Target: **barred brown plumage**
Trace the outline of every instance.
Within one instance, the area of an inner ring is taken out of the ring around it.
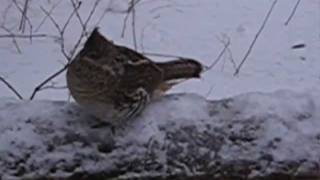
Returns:
[[[112,42],[99,33],[97,28],[95,28],[85,43],[83,48],[72,61],[67,70],[67,83],[71,94],[77,103],[87,111],[103,121],[110,123],[115,126],[122,124],[122,122],[138,115],[150,100],[159,94],[163,93],[173,86],[172,80],[177,80],[193,78],[198,78],[203,70],[202,65],[197,61],[190,59],[181,59],[173,61],[163,62],[154,62],[143,55],[127,47],[117,45]]]

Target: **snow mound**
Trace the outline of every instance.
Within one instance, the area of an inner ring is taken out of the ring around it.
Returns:
[[[297,93],[289,91],[278,91],[273,93],[249,93],[230,98],[217,101],[209,101],[197,95],[189,94],[178,94],[168,95],[149,105],[142,115],[127,124],[113,133],[109,126],[97,126],[97,120],[84,112],[76,104],[60,101],[19,101],[11,99],[1,98],[0,104],[0,179],[175,179],[224,179],[228,178],[245,179],[264,179],[268,178],[281,179],[295,178],[300,179],[313,179],[320,178],[320,92]]]

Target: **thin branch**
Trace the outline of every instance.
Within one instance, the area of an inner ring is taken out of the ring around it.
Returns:
[[[58,70],[58,71],[51,75],[38,85],[34,90],[29,99],[32,100],[33,100],[36,95],[39,91],[43,90],[43,87],[49,82],[55,78],[66,70],[70,64],[69,62],[68,64],[67,64],[63,67]]]
[[[21,101],[23,98],[19,92],[7,81],[2,77],[0,75],[0,81],[4,83]]]
[[[26,13],[27,13],[28,6],[29,0],[26,0],[25,3],[23,10],[19,5],[17,1],[18,0],[13,0],[13,3],[21,14],[22,16],[19,28],[20,31],[21,29],[23,33],[25,29],[25,23],[27,22],[29,26],[30,30],[30,36],[32,33],[33,27],[31,21],[28,17]]]
[[[143,27],[140,35],[140,41],[139,39],[140,44],[140,48],[143,53],[145,51],[144,42],[145,34],[146,30],[151,24],[152,23],[148,23],[147,25]]]
[[[174,7],[173,6],[173,4],[167,4],[163,5],[153,8],[150,10],[148,11],[151,13],[155,13],[160,10],[170,8]]]
[[[62,29],[56,21],[51,15],[52,12],[47,11],[44,7],[40,6],[40,8],[51,21],[60,34],[61,34],[62,30]]]
[[[64,43],[61,44],[61,50],[64,55],[68,61],[71,61],[75,53],[79,46],[82,39],[83,39],[85,32],[86,34],[85,29],[82,29],[82,32],[79,39],[74,46],[72,50],[71,50],[69,55],[67,55],[67,53],[65,51]],[[61,33],[62,35],[63,37],[65,32],[65,31],[71,20],[74,14],[77,14],[80,7],[82,3],[80,2],[82,1],[79,1],[77,6],[74,6],[74,8],[72,12],[66,22],[63,28]],[[87,26],[86,22],[85,25],[86,26]]]
[[[99,17],[97,22],[96,25],[99,25],[106,15],[107,13],[111,12],[115,14],[117,13],[118,14],[122,14],[127,13],[127,10],[117,10],[112,7],[112,1],[109,1],[108,5],[107,6],[100,17]]]
[[[78,9],[75,9],[76,14],[78,18],[80,24],[83,26],[82,29],[81,35],[80,35],[73,48],[70,52],[70,56],[71,58],[69,61],[73,58],[79,47],[83,38],[87,36],[87,32],[86,30],[89,22],[95,12],[97,7],[101,0],[96,0],[96,1],[87,18],[84,24],[79,14]],[[71,1],[74,8],[75,2],[72,0]]]
[[[87,26],[96,10],[96,9],[101,1],[102,0],[96,0],[90,12],[89,13],[89,14],[85,21],[82,20],[84,19],[82,19],[78,10],[77,6],[77,2],[75,2],[74,0],[70,0],[72,5],[75,10],[75,12],[76,16],[79,21],[80,24],[82,28],[82,32],[83,34],[81,35],[87,36]],[[79,3],[81,3],[81,1],[78,2]]]
[[[75,7],[72,12],[69,16],[64,25],[62,29],[63,34],[64,33],[70,22],[74,14],[77,14],[75,13],[79,11],[78,10],[80,7],[82,3],[80,0],[79,3]]]
[[[293,17],[301,1],[302,0],[297,0],[297,1],[290,15],[285,23],[285,26],[287,26]]]
[[[25,26],[27,17],[27,13],[28,9],[29,0],[25,0],[24,6],[23,10],[21,14],[21,18],[19,28],[20,31],[24,32],[25,30]]]
[[[12,40],[14,45],[16,48],[18,53],[21,54],[22,52],[20,47],[18,43],[14,37]]]
[[[45,22],[47,20],[48,16],[47,15],[43,17],[43,18],[37,27],[34,32],[38,32],[41,27]],[[52,8],[48,11],[50,15],[52,12],[53,14],[53,12],[58,5],[59,5],[62,0],[59,1],[51,7]]]
[[[42,7],[40,7],[41,9],[49,18],[59,33],[60,34],[60,38],[59,36],[61,42],[60,44],[60,48],[62,53],[66,59],[70,60],[70,58],[66,51],[65,52],[64,37],[64,31],[62,31],[61,27],[59,25],[47,10]]]
[[[96,0],[96,1],[85,22],[83,24],[83,21],[79,14],[78,10],[80,7],[81,3],[73,0],[69,0],[72,2],[73,8],[74,8],[63,27],[64,28],[60,28],[59,24],[58,24],[48,11],[47,11],[43,8],[42,8],[45,13],[50,19],[55,26],[59,33],[62,41],[60,45],[62,54],[64,55],[67,60],[67,64],[65,65],[53,74],[51,75],[43,81],[37,86],[36,86],[29,99],[31,100],[35,97],[37,93],[43,90],[52,88],[52,86],[48,86],[47,84],[65,71],[66,71],[71,62],[75,55],[81,43],[81,42],[86,35],[86,32],[87,26],[96,9],[98,5],[101,0]],[[65,51],[64,40],[64,33],[70,21],[74,14],[76,15],[79,21],[82,26],[82,30],[81,34],[69,54]]]
[[[19,34],[15,34],[11,33],[13,34],[0,34],[0,38],[18,38],[25,39],[23,38],[29,39],[30,37],[33,38],[46,38],[48,37],[57,38],[56,36],[45,34],[35,34],[29,35]]]
[[[228,58],[233,66],[234,70],[237,68],[236,62],[234,61],[233,54],[228,43],[231,43],[230,37],[226,34],[223,34],[223,37],[224,39],[217,37],[218,40],[226,47],[227,47],[227,51],[229,55],[229,58]]]
[[[71,19],[75,12],[77,12],[77,11],[81,4],[79,2],[79,5],[75,7],[75,8],[71,13],[67,19],[66,23],[62,26],[64,27],[62,29],[60,26],[47,10],[42,7],[40,7],[42,10],[49,18],[57,30],[60,35],[60,39],[61,41],[60,46],[61,51],[65,58],[69,61],[71,61],[73,54],[69,55],[66,51],[65,48],[64,39],[64,35],[66,28],[68,25]]]
[[[124,21],[121,33],[121,37],[123,38],[125,34],[127,23],[129,17],[129,13],[127,13],[124,19]]]
[[[234,69],[238,68],[237,67],[236,63],[233,57],[233,54],[230,48],[227,48],[227,50],[229,54],[230,58],[229,58],[232,64]]]
[[[16,39],[14,36],[14,35],[9,29],[4,26],[1,26],[2,30],[3,29],[12,36],[12,41],[16,48],[18,53],[20,54],[21,52],[21,48],[20,48]]]
[[[86,28],[93,15],[96,10],[97,7],[101,1],[102,0],[96,0],[94,5],[89,14],[84,24],[85,25],[84,28],[85,33],[86,32]]]
[[[79,47],[83,38],[86,36],[86,32],[84,31],[83,31],[77,41],[73,48],[70,52],[70,57],[72,58],[68,61],[72,61],[70,60],[76,55],[74,54],[78,51],[77,50]]]
[[[85,26],[85,24],[82,19],[79,13],[79,11],[75,11],[77,18],[78,19],[80,24],[82,28],[82,29],[86,29]],[[73,1],[75,0],[70,0],[71,3],[74,9],[76,9],[77,5],[77,2]],[[78,3],[80,3],[79,1]]]
[[[242,66],[247,59],[251,52],[256,42],[264,28],[277,2],[277,0],[274,0],[264,20],[262,25],[259,30],[255,36],[254,40],[252,42],[249,47],[249,48],[246,53],[240,64],[237,68],[234,74],[234,76],[238,75]]]
[[[1,25],[4,26],[6,24],[8,15],[9,15],[9,12],[13,5],[13,2],[11,2],[11,4],[10,2],[6,8],[5,7],[2,14],[1,12],[2,18],[2,20]]]
[[[128,8],[127,13],[124,19],[123,23],[123,27],[121,33],[121,37],[123,38],[125,34],[127,23],[129,17],[132,12],[134,11],[135,7],[141,0],[131,0],[130,3],[130,4]]]
[[[214,88],[214,86],[212,84],[210,88],[208,91],[205,96],[206,98],[207,99],[211,94]]]
[[[136,26],[135,21],[136,17],[135,4],[135,0],[131,0],[132,8],[132,25],[131,23],[132,27],[132,32],[134,47],[136,51],[137,49],[137,45],[136,30]]]
[[[224,46],[224,47],[221,52],[220,52],[218,56],[213,63],[209,66],[207,68],[205,71],[205,72],[212,69],[220,60],[228,48],[230,44],[230,41],[228,41]]]

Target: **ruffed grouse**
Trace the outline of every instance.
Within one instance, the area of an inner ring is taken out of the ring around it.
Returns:
[[[100,34],[97,28],[95,28],[85,43],[83,48],[72,61],[67,70],[67,84],[72,96],[79,105],[102,121],[116,126],[140,113],[151,99],[159,94],[163,93],[175,84],[174,80],[179,80],[200,77],[203,68],[199,62],[189,59],[182,59],[165,62],[155,62],[135,51],[126,47],[117,45]]]

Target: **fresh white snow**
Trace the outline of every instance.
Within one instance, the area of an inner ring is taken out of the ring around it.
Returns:
[[[22,175],[19,169],[23,169],[23,177],[35,178],[39,176],[54,177],[67,177],[76,172],[98,172],[102,170],[108,173],[124,168],[135,162],[144,162],[145,158],[163,165],[162,169],[155,171],[165,176],[169,169],[173,173],[183,172],[189,175],[208,173],[202,166],[196,168],[197,159],[207,157],[200,162],[210,161],[212,170],[216,168],[214,163],[219,162],[226,166],[236,163],[249,162],[257,164],[261,168],[251,173],[252,177],[266,176],[274,173],[281,172],[281,168],[295,167],[297,172],[315,173],[319,172],[320,153],[320,97],[319,91],[308,91],[311,93],[298,93],[290,91],[277,91],[273,93],[250,93],[237,96],[228,100],[209,102],[199,95],[185,94],[167,96],[158,101],[154,102],[137,118],[131,121],[124,127],[117,130],[115,136],[111,135],[109,127],[95,128],[90,127],[95,120],[83,112],[72,103],[49,101],[20,101],[0,98],[0,168],[2,178],[8,179]],[[109,152],[105,152],[99,149],[100,145],[109,145],[113,149]],[[153,170],[141,170],[140,176],[146,174],[155,175]],[[130,176],[132,172],[128,170],[125,175]],[[138,163],[135,168],[141,167]],[[196,161],[191,163],[187,160]],[[244,165],[237,168],[248,166]]]

